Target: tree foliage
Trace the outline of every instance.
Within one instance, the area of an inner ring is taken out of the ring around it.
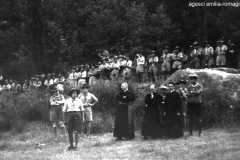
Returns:
[[[187,49],[196,39],[201,43],[208,39],[214,47],[217,39],[224,36],[226,40],[231,38],[238,47],[239,43],[240,34],[239,30],[240,26],[239,18],[240,12],[237,7],[190,7],[188,1],[171,0],[173,1],[161,0],[75,0],[70,1],[66,0],[14,0],[10,1],[6,0],[1,0],[0,5],[0,60],[1,70],[5,71],[7,67],[11,66],[16,63],[24,63],[23,59],[34,64],[34,69],[25,76],[29,77],[31,72],[42,72],[59,71],[58,67],[53,67],[62,64],[76,65],[82,63],[97,61],[97,54],[105,49],[109,50],[112,54],[127,54],[133,57],[135,52],[143,52],[145,55],[149,49],[157,50],[160,55],[162,48],[166,45],[173,47],[177,45]]]

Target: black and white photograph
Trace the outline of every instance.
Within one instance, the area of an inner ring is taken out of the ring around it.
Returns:
[[[240,0],[77,0],[0,0],[0,160],[7,160],[147,160],[240,160],[240,154]]]

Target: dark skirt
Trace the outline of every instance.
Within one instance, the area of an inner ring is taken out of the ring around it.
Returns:
[[[170,126],[168,126],[166,131],[165,133],[168,138],[178,138],[183,137],[184,133],[183,132],[183,116],[181,115],[182,116],[177,116],[177,113],[175,116],[175,114],[173,115],[169,115],[169,117],[171,121],[172,122]]]
[[[117,110],[115,121],[114,133],[113,136],[115,137],[122,138],[122,137],[131,139],[135,138],[134,127],[133,117],[130,121],[129,119],[128,121],[128,105],[119,104]],[[132,124],[129,124],[129,120],[131,123]],[[132,117],[134,116],[130,116]]]
[[[144,119],[143,121],[141,135],[144,136],[149,136],[153,138],[159,138],[163,137],[163,127],[161,125],[160,121],[160,117],[159,112],[157,107],[152,107],[150,108],[146,108],[145,110]]]

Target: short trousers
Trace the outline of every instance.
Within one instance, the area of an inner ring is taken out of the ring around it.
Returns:
[[[163,72],[167,71],[170,72],[171,70],[171,63],[166,61],[164,61],[162,65],[161,70]]]
[[[175,69],[182,69],[182,62],[178,61],[174,61],[172,68]]]
[[[76,131],[80,131],[81,130],[82,122],[83,124],[81,113],[79,112],[67,112],[67,117],[66,115],[67,119],[67,130],[70,132]]]
[[[150,66],[148,72],[153,73],[155,75],[156,75],[158,71],[158,67],[156,66]]]
[[[84,115],[85,121],[93,121],[92,111],[84,111]]]
[[[53,122],[57,122],[62,120],[62,106],[51,106],[50,109],[50,121]]]
[[[202,67],[207,67],[205,66],[210,67],[214,65],[214,61],[212,57],[208,60],[204,59],[202,59]]]
[[[136,67],[136,71],[137,73],[144,72],[144,65],[139,65]]]
[[[218,55],[216,59],[216,65],[225,65],[226,63],[226,59],[225,55]]]
[[[192,116],[196,115],[196,117],[201,117],[201,103],[188,103],[187,106],[187,114],[188,116]]]

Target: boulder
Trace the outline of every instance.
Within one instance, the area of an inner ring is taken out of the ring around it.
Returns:
[[[171,81],[176,82],[181,78],[186,79],[184,80],[189,80],[188,74],[194,73],[198,75],[199,76],[198,81],[202,84],[204,88],[204,92],[208,92],[213,93],[211,96],[212,98],[221,96],[221,100],[218,101],[226,101],[230,106],[234,106],[235,109],[240,109],[240,75],[237,70],[229,68],[215,68],[211,69],[190,69],[180,70],[176,72],[169,77],[165,83],[165,85],[169,82]],[[221,94],[217,96],[214,96],[217,95],[217,94]],[[209,97],[204,97],[207,98]]]

